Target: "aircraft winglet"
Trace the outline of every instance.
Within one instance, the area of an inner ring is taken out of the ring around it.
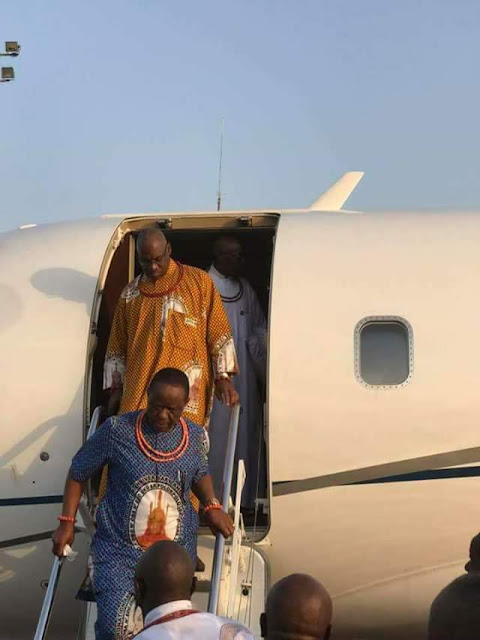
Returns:
[[[310,207],[311,210],[324,211],[340,210],[346,201],[352,193],[364,175],[364,172],[356,171],[351,171],[346,173],[320,196]]]

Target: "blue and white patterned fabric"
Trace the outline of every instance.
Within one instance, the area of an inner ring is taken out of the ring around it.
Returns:
[[[96,640],[123,640],[130,637],[132,618],[134,568],[139,558],[148,546],[157,540],[168,539],[174,540],[186,548],[195,563],[196,559],[196,535],[199,517],[193,508],[189,497],[192,484],[209,473],[207,459],[204,429],[188,420],[189,442],[186,452],[178,459],[170,462],[157,463],[147,457],[138,446],[135,435],[135,422],[139,412],[133,412],[108,419],[84,445],[73,458],[71,471],[72,479],[82,483],[107,463],[109,467],[107,487],[96,515],[97,528],[91,547],[94,566],[93,576],[98,612],[96,627]],[[170,451],[179,447],[182,437],[182,429],[180,423],[167,433],[157,433],[144,421],[143,434],[147,442],[156,450]]]

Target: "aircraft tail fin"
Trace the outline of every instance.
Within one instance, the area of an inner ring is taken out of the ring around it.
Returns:
[[[340,210],[346,201],[352,193],[364,175],[364,172],[356,171],[351,171],[346,173],[322,194],[310,207],[311,210],[323,211],[330,210]]]

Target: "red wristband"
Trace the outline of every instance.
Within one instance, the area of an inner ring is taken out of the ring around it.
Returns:
[[[67,516],[61,515],[57,517],[58,520],[62,522],[69,522],[74,523],[76,522],[76,518],[71,516]]]
[[[218,510],[218,509],[222,510],[222,505],[218,503],[212,503],[202,508],[203,514],[206,514],[208,511],[216,509]]]

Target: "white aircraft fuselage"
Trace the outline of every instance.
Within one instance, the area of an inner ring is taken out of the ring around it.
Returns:
[[[477,426],[480,404],[480,361],[478,285],[480,281],[480,212],[425,212],[271,211],[109,216],[75,222],[30,227],[0,234],[0,333],[2,409],[0,508],[0,587],[3,606],[1,640],[32,637],[51,563],[49,538],[60,509],[64,481],[72,456],[82,444],[90,416],[99,311],[111,262],[123,241],[129,243],[128,276],[133,272],[134,248],[131,233],[162,218],[174,230],[241,230],[245,238],[266,228],[274,240],[268,301],[269,343],[266,418],[270,528],[258,546],[268,560],[271,582],[291,572],[309,572],[324,582],[334,599],[334,639],[423,639],[430,601],[445,584],[463,571],[470,539],[478,532],[475,505],[480,472]],[[74,638],[72,618],[80,616],[79,604],[71,599],[85,569],[81,559],[68,567],[52,624],[52,637]],[[85,556],[85,545],[79,536],[78,547]]]

